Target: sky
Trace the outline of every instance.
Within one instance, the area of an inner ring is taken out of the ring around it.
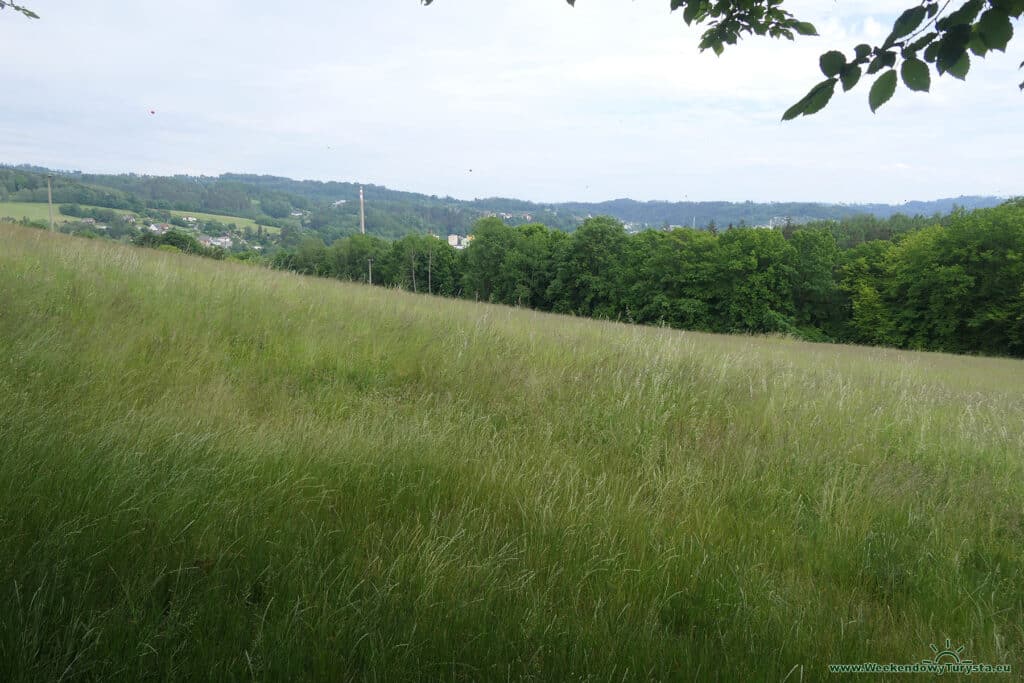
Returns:
[[[783,123],[780,115],[822,77],[817,66],[821,52],[883,41],[894,18],[913,0],[787,0],[784,7],[816,25],[821,35],[790,41],[750,37],[719,56],[697,50],[701,29],[687,27],[665,0],[578,0],[574,9],[561,0],[437,0],[428,8],[413,0],[179,0],[175,2],[19,0],[42,16],[38,21],[0,10],[0,161],[98,173],[205,174],[240,172],[378,184],[398,189],[467,199],[500,196],[544,202],[608,200],[891,202],[971,195],[1019,196],[1024,158],[1023,95],[1018,90],[1024,37],[1003,53],[976,61],[965,83],[947,76],[934,80],[930,95],[901,89],[874,115],[866,104],[870,80],[835,98],[821,114]]]

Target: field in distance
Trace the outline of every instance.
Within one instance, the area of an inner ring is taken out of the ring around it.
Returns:
[[[48,223],[49,219],[49,209],[47,203],[25,202],[0,202],[0,216],[19,220],[23,218]],[[233,216],[228,216],[198,212],[181,211],[173,210],[171,214],[179,217],[192,216],[204,221],[217,221],[225,225],[233,223],[240,229],[249,227],[256,231],[257,223],[251,219]],[[54,222],[59,224],[81,220],[60,213],[59,207],[56,203],[53,210]],[[264,226],[264,230],[270,234],[279,234],[281,229],[271,226]],[[125,215],[138,215],[133,212],[114,209],[117,213]],[[103,208],[84,205],[85,209]]]
[[[0,217],[9,218],[16,220],[27,219],[33,221],[41,221],[48,224],[49,220],[49,207],[47,203],[24,202],[0,202]],[[53,219],[56,224],[61,224],[79,219],[61,214],[56,203],[53,208]]]
[[[248,227],[256,231],[258,223],[251,219],[233,216],[228,216],[198,212],[173,210],[169,212],[175,216],[182,217],[191,216],[199,219],[203,221],[217,221],[225,225],[233,223],[240,229]],[[266,233],[273,234],[280,234],[280,228],[269,226],[263,226]]]
[[[830,664],[873,662],[920,663],[949,640],[964,660],[1020,668],[1024,638],[1024,362],[643,328],[405,293],[7,226],[0,228],[0,574],[0,681],[105,679],[428,680],[823,680]]]

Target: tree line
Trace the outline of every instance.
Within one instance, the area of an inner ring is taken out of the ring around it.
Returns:
[[[722,231],[681,228],[628,234],[619,220],[606,217],[589,218],[572,234],[537,224],[508,226],[494,217],[477,221],[470,246],[461,252],[430,235],[409,235],[391,242],[367,234],[344,237],[327,246],[320,239],[306,236],[296,248],[279,252],[272,260],[273,267],[304,273],[411,290],[596,318],[720,333],[780,333],[808,340],[881,345],[918,350],[1024,356],[1024,200],[1013,200],[995,208],[954,212],[942,218],[867,219],[771,229],[739,228]]]

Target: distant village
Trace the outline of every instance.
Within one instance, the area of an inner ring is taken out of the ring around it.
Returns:
[[[217,247],[225,249],[230,249],[234,244],[232,237],[226,235],[224,236],[212,237],[203,233],[199,233],[196,237],[197,241],[204,247]],[[156,235],[163,235],[176,227],[167,223],[150,223],[148,227],[148,231]],[[194,224],[198,222],[198,219],[192,216],[186,216],[182,219],[188,223]],[[257,245],[256,250],[262,248]]]
[[[146,211],[137,214],[96,207],[86,207],[70,204],[60,206],[60,213],[65,218],[61,229],[66,232],[101,235],[114,239],[124,238],[140,232],[162,238],[173,230],[187,235],[204,247],[235,251],[263,251],[275,241],[272,235],[278,229],[246,223],[239,227],[232,217],[222,217],[202,214],[195,215],[184,212]]]

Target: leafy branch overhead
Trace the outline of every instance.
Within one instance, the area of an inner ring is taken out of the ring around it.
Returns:
[[[963,81],[971,67],[971,57],[984,58],[989,51],[1005,51],[1014,34],[1012,21],[1024,14],[1024,0],[969,0],[956,4],[951,0],[922,0],[907,9],[895,20],[891,32],[881,45],[859,44],[848,54],[834,50],[822,54],[819,63],[825,78],[783,114],[783,121],[816,113],[826,107],[839,85],[846,92],[858,85],[864,75],[876,77],[869,90],[869,104],[873,112],[892,98],[900,80],[909,90],[926,92],[931,88],[932,72],[938,75],[948,74]],[[819,35],[813,24],[798,19],[783,8],[784,0],[670,0],[671,11],[680,10],[687,25],[707,25],[698,48],[721,54],[727,45],[734,45],[746,34],[793,40],[797,35],[812,36]],[[420,0],[426,6],[434,0]],[[575,5],[575,0],[567,0],[568,4]]]
[[[839,84],[845,92],[857,85],[863,75],[877,76],[870,87],[868,99],[873,112],[891,99],[900,80],[909,90],[926,92],[930,90],[933,70],[936,75],[948,74],[961,80],[965,79],[971,67],[971,55],[982,59],[990,51],[1005,51],[1014,34],[1013,19],[1019,18],[1024,10],[1024,0],[969,0],[950,12],[951,1],[925,0],[918,5],[908,8],[895,20],[891,32],[880,46],[861,44],[855,47],[850,57],[840,51],[829,51],[820,56],[820,68],[826,78],[815,86],[783,115],[784,120],[817,113],[827,105]]]

